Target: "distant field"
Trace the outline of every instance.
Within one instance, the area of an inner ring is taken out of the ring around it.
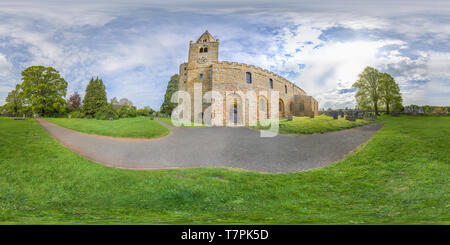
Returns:
[[[93,134],[117,137],[149,138],[161,137],[169,134],[170,130],[154,120],[150,120],[149,117],[137,117],[133,118],[121,118],[117,120],[101,120],[77,118],[44,118],[47,120],[60,126],[89,134]]]
[[[450,190],[448,178],[450,174],[450,117],[404,116],[395,118],[387,116],[375,121],[385,125],[371,140],[343,160],[319,169],[286,174],[271,174],[221,168],[193,168],[170,170],[138,171],[109,168],[86,159],[63,147],[32,119],[14,121],[9,118],[0,118],[0,224],[7,224],[450,224],[449,202]],[[167,149],[167,154],[171,154],[177,149]]]
[[[280,119],[279,124],[279,133],[284,134],[301,134],[322,133],[330,131],[333,131],[350,128],[363,125],[370,123],[365,120],[358,119],[355,121],[349,121],[344,119],[340,117],[336,120],[331,117],[325,115],[321,115],[314,118],[304,117],[295,117],[291,122],[286,119]],[[264,127],[259,124],[253,128],[262,129],[266,129],[269,127]]]

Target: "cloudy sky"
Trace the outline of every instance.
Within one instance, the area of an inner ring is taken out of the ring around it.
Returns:
[[[225,61],[233,61],[251,64],[274,71],[295,83],[319,100],[319,108],[336,108],[351,107],[355,106],[354,91],[351,86],[365,66],[373,66],[381,71],[390,73],[398,82],[406,104],[450,105],[450,1],[319,1],[257,1],[238,0],[216,1],[175,1],[169,0],[143,1],[94,0],[62,1],[42,0],[38,1],[0,0],[0,105],[4,103],[7,94],[20,80],[20,71],[31,65],[51,66],[59,70],[69,84],[68,95],[76,91],[84,96],[84,90],[91,76],[100,76],[106,84],[108,97],[126,97],[139,107],[148,105],[159,110],[169,77],[178,72],[179,65],[187,60],[189,40],[195,40],[206,30],[221,40],[219,59]]]

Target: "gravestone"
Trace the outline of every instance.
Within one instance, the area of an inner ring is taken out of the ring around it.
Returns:
[[[292,115],[288,115],[288,121],[292,121],[293,120],[293,116]]]

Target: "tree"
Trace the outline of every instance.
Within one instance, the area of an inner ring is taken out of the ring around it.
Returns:
[[[371,67],[366,67],[363,72],[359,74],[359,78],[352,86],[353,88],[357,88],[358,90],[355,96],[357,101],[358,107],[362,109],[367,108],[373,107],[377,115],[378,113],[378,105],[380,98],[380,73],[375,69]]]
[[[133,105],[132,101],[131,101],[126,98],[122,98],[121,100],[120,98],[119,104],[122,106],[131,106]]]
[[[6,100],[7,104],[3,107],[5,108],[9,111],[13,113],[16,115],[20,112],[23,107],[23,102],[20,93],[19,88],[20,90],[20,86],[16,86],[17,88],[8,93]]]
[[[97,78],[95,79],[92,77],[89,83],[86,88],[86,92],[83,101],[82,111],[84,112],[86,116],[91,118],[95,116],[95,114],[106,106],[108,105],[107,100],[105,88],[102,79]]]
[[[177,74],[176,74],[171,77],[167,87],[166,92],[164,97],[164,101],[162,105],[161,104],[160,112],[163,113],[170,115],[172,112],[172,111],[176,106],[176,104],[172,103],[171,100],[172,94],[178,90],[179,75]]]
[[[399,104],[401,107],[402,101],[402,99],[398,85],[395,81],[393,77],[386,73],[382,73],[379,80],[380,84],[380,93],[381,103],[385,105],[387,113],[389,114],[390,108],[390,106],[392,106],[394,110],[398,110]]]
[[[80,109],[81,105],[81,99],[80,95],[76,92],[72,95],[71,95],[67,102],[67,107],[69,112],[75,111],[79,109]]]
[[[39,115],[47,116],[64,112],[66,102],[64,98],[66,95],[67,83],[60,75],[58,71],[51,67],[37,66],[31,66],[22,71],[22,84],[19,85],[21,90],[20,94],[23,101],[27,106],[31,107],[32,112]]]

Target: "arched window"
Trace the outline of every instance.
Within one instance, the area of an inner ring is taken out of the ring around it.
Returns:
[[[247,83],[252,83],[252,79],[251,74],[250,72],[246,72],[246,79]]]
[[[200,74],[199,77],[201,81],[203,78],[203,74]]]
[[[287,93],[287,85],[285,85],[285,93]]]
[[[265,111],[264,99],[262,97],[260,100],[259,110],[261,111]]]
[[[200,53],[203,53],[204,51],[204,49],[202,48],[200,48]]]
[[[208,48],[206,47],[205,47],[203,52],[206,53],[208,52]]]
[[[270,77],[269,82],[270,88],[273,89],[273,81]]]

